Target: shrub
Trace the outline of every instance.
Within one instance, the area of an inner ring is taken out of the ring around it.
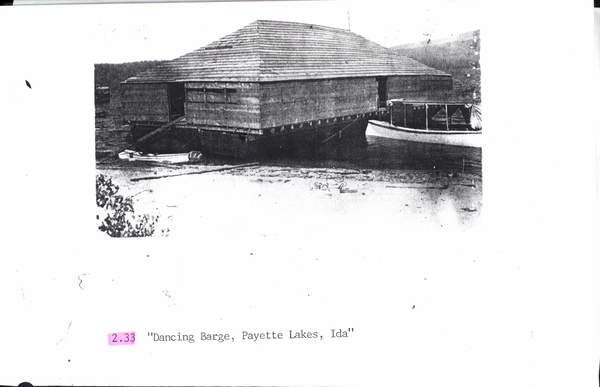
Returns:
[[[98,227],[100,231],[104,232],[112,237],[139,237],[152,236],[155,231],[155,225],[159,218],[158,216],[146,214],[142,215],[135,215],[132,197],[125,197],[118,195],[119,187],[113,183],[111,178],[107,178],[103,173],[96,176],[96,201],[99,213],[97,215]]]

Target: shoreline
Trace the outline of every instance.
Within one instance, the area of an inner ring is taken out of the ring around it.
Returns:
[[[404,231],[413,228],[427,230],[443,228],[465,231],[479,224],[482,207],[482,178],[476,174],[405,170],[374,170],[349,168],[299,167],[254,165],[243,168],[146,180],[130,181],[135,178],[213,170],[218,166],[195,164],[176,165],[141,165],[134,168],[119,168],[97,165],[96,173],[110,177],[120,188],[118,194],[133,197],[136,214],[154,214],[159,216],[156,235],[160,236],[162,230],[168,230],[164,236],[190,235],[196,232],[210,233],[222,226],[231,235],[250,229],[259,234],[258,228],[270,229],[274,224],[287,229],[319,228],[325,224],[314,224],[311,219],[335,219],[343,224],[349,221],[368,221],[382,225],[393,224]]]

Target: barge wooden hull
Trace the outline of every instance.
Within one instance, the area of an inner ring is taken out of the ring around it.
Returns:
[[[287,157],[315,157],[321,154],[329,153],[347,140],[358,139],[365,139],[365,133],[369,118],[377,117],[376,112],[314,121],[263,130],[248,130],[232,128],[214,128],[186,123],[181,123],[176,125],[147,142],[137,142],[158,129],[158,125],[132,125],[131,130],[133,138],[136,143],[136,150],[148,153],[166,153],[199,151],[205,155],[229,157],[243,159],[256,159],[282,156]]]
[[[199,129],[201,152],[204,154],[245,159],[267,158],[280,156],[291,157],[314,157],[329,152],[345,140],[356,138],[365,138],[365,133],[368,121],[366,117],[352,122],[326,124],[289,128],[282,130],[259,134],[232,133],[214,130]]]

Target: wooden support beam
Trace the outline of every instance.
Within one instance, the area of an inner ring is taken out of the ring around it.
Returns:
[[[231,166],[211,169],[209,170],[195,171],[179,173],[166,175],[154,175],[142,177],[132,178],[129,180],[133,181],[148,180],[179,176],[197,174],[203,174],[207,173],[216,172],[241,168],[250,167],[259,165],[259,162],[251,162],[253,163],[248,163]]]
[[[142,144],[150,140],[160,134],[169,130],[172,126],[178,122],[182,121],[185,117],[185,116],[176,119],[168,123],[149,133],[138,139],[137,142],[138,144]]]

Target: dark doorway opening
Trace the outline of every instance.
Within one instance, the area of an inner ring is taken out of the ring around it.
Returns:
[[[387,77],[377,77],[378,87],[378,93],[379,107],[384,107],[386,106],[386,102],[388,98],[387,87]]]
[[[170,122],[182,116],[185,114],[184,102],[185,104],[185,88],[184,83],[168,83],[168,90],[169,110]]]

